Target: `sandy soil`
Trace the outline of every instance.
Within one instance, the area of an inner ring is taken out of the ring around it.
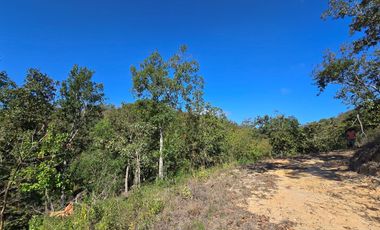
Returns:
[[[365,230],[380,229],[380,180],[374,177],[367,177],[348,170],[348,161],[354,152],[331,152],[333,153],[310,156],[304,156],[285,159],[268,160],[240,167],[221,170],[202,179],[194,179],[185,185],[174,190],[168,190],[168,203],[151,228],[156,229],[241,229],[278,230],[301,229],[309,230],[313,229],[336,230],[342,229]]]
[[[252,213],[269,217],[269,221],[273,223],[283,223],[285,220],[296,224],[291,229],[380,229],[380,191],[376,178],[361,176],[347,169],[348,160],[353,152],[334,152],[313,157],[273,160],[265,162],[261,166],[257,165],[251,166],[257,173],[270,175],[276,178],[276,189],[268,190],[264,183],[262,187],[256,186],[252,194],[242,206]]]

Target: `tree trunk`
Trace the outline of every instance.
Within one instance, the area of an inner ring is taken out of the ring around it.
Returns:
[[[45,187],[45,203],[44,201],[45,205],[45,214],[48,214],[49,210],[48,205],[48,197],[47,190]]]
[[[66,200],[65,189],[65,185],[63,182],[63,186],[61,188],[61,196],[60,198],[61,208],[65,208],[66,206]],[[63,174],[63,178],[62,176],[63,181],[65,180],[65,176],[64,171],[65,173],[67,163],[65,159],[63,163],[63,168],[62,172]]]
[[[4,223],[5,221],[4,216],[6,208],[7,202],[8,191],[9,191],[12,181],[11,177],[7,184],[7,186],[4,193],[2,208],[0,212],[0,230],[3,230],[4,228]]]
[[[8,194],[12,184],[15,178],[16,174],[20,168],[21,167],[21,163],[19,163],[14,171],[12,176],[12,172],[9,178],[9,180],[5,189],[4,194],[1,211],[0,212],[0,230],[4,230],[5,220],[4,216],[8,200]]]
[[[160,179],[163,179],[163,131],[161,127],[160,130],[160,143],[159,152],[160,156],[159,157],[159,175],[158,175]]]
[[[136,151],[136,162],[135,175],[134,184],[136,187],[140,187],[141,179],[140,180],[141,176],[140,161],[140,155],[138,151]]]
[[[363,125],[360,118],[359,114],[357,114],[357,118],[360,125],[362,134],[367,138],[367,136],[365,132],[364,131]]]
[[[65,191],[64,185],[61,190],[61,194],[60,201],[61,208],[64,208],[66,203],[66,198],[65,193],[64,189]]]
[[[49,195],[48,190],[49,189],[45,188],[45,213],[49,213],[50,211],[54,211],[54,208],[53,203],[52,203]],[[49,208],[50,205],[50,210]]]
[[[129,162],[128,162],[125,173],[125,182],[124,195],[127,196],[128,194],[128,185],[129,169],[130,167]]]

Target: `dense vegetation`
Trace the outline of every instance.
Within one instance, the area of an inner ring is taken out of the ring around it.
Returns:
[[[249,162],[264,158],[333,150],[345,147],[344,130],[357,124],[357,114],[359,114],[365,130],[377,128],[380,120],[379,105],[379,51],[377,46],[379,30],[379,1],[363,1],[356,5],[351,1],[334,1],[330,2],[330,10],[326,13],[335,17],[353,16],[352,32],[365,29],[364,37],[356,41],[339,55],[329,53],[314,74],[316,84],[322,91],[330,84],[339,84],[343,86],[337,96],[355,105],[356,109],[336,117],[302,125],[294,117],[282,115],[271,116],[267,115],[248,120],[239,125],[228,120],[222,110],[204,101],[203,96],[204,80],[199,74],[199,64],[188,55],[184,46],[168,60],[164,60],[158,52],[154,52],[137,67],[131,69],[135,102],[123,104],[119,107],[105,104],[102,84],[92,81],[93,72],[84,67],[74,66],[64,81],[58,82],[36,69],[29,69],[22,85],[18,85],[4,72],[0,72],[0,174],[1,192],[0,229],[25,229],[29,222],[31,228],[59,229],[121,229],[148,226],[150,220],[166,205],[157,190],[161,187],[179,183],[179,179],[214,166],[235,162]],[[75,214],[65,219],[50,217],[46,214],[63,208],[71,201],[77,201]],[[185,195],[187,191],[179,191]]]
[[[280,115],[273,117],[265,116],[246,121],[240,126],[228,120],[221,110],[204,102],[202,98],[203,79],[197,75],[198,64],[193,60],[184,60],[185,54],[183,47],[180,52],[168,61],[164,61],[156,51],[144,61],[139,70],[132,68],[134,87],[137,99],[135,103],[123,104],[117,108],[103,103],[104,96],[102,85],[92,81],[93,72],[85,68],[74,66],[66,80],[59,84],[48,76],[34,69],[29,70],[23,85],[17,86],[3,71],[1,81],[1,173],[3,190],[2,197],[3,216],[7,228],[18,228],[26,226],[32,216],[61,209],[71,200],[78,198],[89,206],[82,206],[85,213],[89,207],[93,210],[99,205],[113,206],[115,202],[126,202],[120,196],[128,197],[125,208],[130,206],[137,195],[129,196],[130,190],[137,194],[142,193],[139,189],[142,182],[149,183],[173,178],[186,172],[234,161],[247,162],[265,157],[331,150],[344,146],[344,139],[342,135],[352,119],[349,115],[343,119],[330,119],[301,126],[296,118]],[[107,211],[103,211],[93,225],[103,222]],[[147,210],[163,204],[152,202]],[[73,227],[76,223],[65,223]]]

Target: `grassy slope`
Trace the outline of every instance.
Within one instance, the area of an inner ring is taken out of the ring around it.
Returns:
[[[75,204],[74,210],[74,214],[68,217],[36,217],[31,220],[30,225],[30,229],[127,229],[125,228],[133,229],[137,228],[142,229],[151,228],[161,217],[160,213],[168,212],[172,208],[171,203],[174,197],[185,200],[192,199],[193,195],[188,184],[201,183],[215,175],[219,174],[223,171],[233,168],[236,164],[226,164],[211,168],[205,169],[182,175],[176,177],[168,180],[143,185],[140,189],[132,191],[128,197],[116,197],[98,201],[86,200],[79,204]]]

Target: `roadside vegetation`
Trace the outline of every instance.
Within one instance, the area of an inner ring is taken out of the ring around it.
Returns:
[[[280,114],[272,116],[266,115],[246,120],[240,125],[227,119],[223,111],[204,100],[203,93],[205,83],[199,72],[200,64],[188,54],[186,46],[181,46],[177,52],[166,60],[156,51],[131,70],[135,102],[125,103],[118,107],[104,103],[103,85],[93,81],[93,71],[76,65],[69,71],[66,80],[59,82],[37,69],[28,70],[23,84],[18,85],[4,72],[0,72],[0,182],[1,192],[0,229],[21,229],[29,227],[33,229],[124,229],[149,228],[169,202],[173,193],[186,199],[193,196],[187,186],[189,181],[207,178],[218,170],[238,164],[252,162],[265,158],[283,157],[342,149],[346,147],[345,130],[353,126],[359,130],[359,145],[375,134],[380,121],[379,102],[380,91],[379,54],[378,46],[380,18],[378,8],[380,4],[377,0],[357,2],[340,0],[332,0],[326,15],[336,18],[352,17],[351,32],[364,31],[362,38],[343,48],[341,54],[327,53],[323,62],[314,72],[314,81],[322,92],[330,84],[338,84],[342,87],[336,96],[353,105],[354,109],[336,117],[301,125],[295,117]],[[64,217],[51,217],[50,214],[62,209],[70,202],[74,203],[74,214]]]

